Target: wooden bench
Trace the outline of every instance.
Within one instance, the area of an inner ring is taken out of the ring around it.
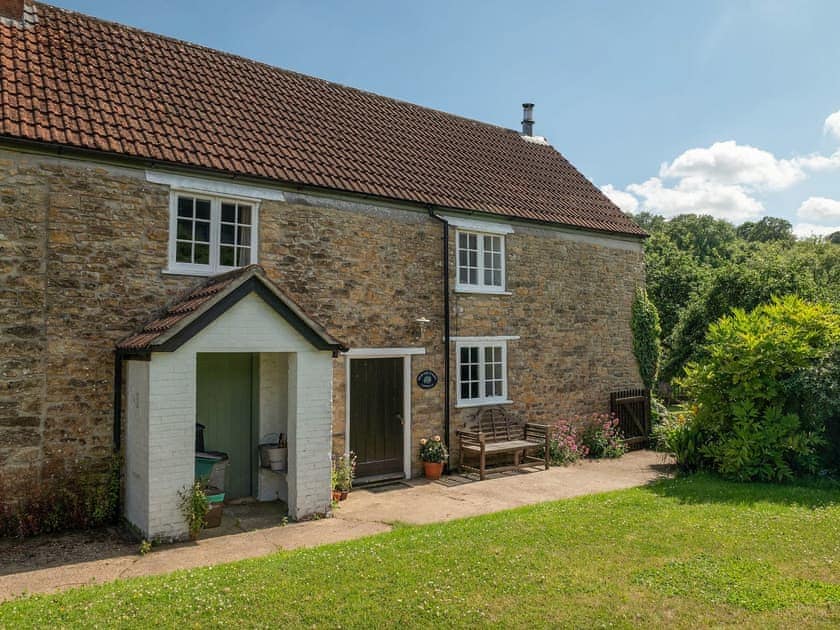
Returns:
[[[548,469],[550,464],[549,442],[550,434],[548,425],[528,423],[520,424],[500,407],[480,409],[471,424],[457,432],[459,440],[459,469],[478,473],[481,480],[485,480],[487,469],[487,455],[514,454],[514,465],[495,466],[489,469],[493,472],[516,470],[538,463]],[[478,467],[466,465],[464,461],[466,453],[476,454],[478,458]],[[543,457],[529,455],[529,450],[543,448]]]

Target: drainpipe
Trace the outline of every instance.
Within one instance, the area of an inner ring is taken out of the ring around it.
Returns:
[[[444,440],[447,451],[451,453],[450,445],[450,426],[451,420],[450,405],[450,351],[451,339],[450,294],[449,245],[449,225],[447,221],[435,214],[430,206],[428,212],[430,217],[440,222],[443,229],[443,244],[442,248],[443,264],[444,339],[444,406]],[[451,455],[450,453],[447,463],[447,470],[451,464]]]
[[[114,451],[119,453],[121,445],[121,404],[122,400],[121,395],[122,391],[123,371],[123,359],[122,354],[119,350],[115,350],[114,357],[114,383],[113,406],[113,443]]]

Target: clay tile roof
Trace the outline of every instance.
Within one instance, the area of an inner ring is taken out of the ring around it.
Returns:
[[[0,136],[72,147],[298,185],[306,185],[442,207],[553,223],[603,232],[645,237],[645,233],[551,146],[525,141],[517,132],[306,76],[246,59],[38,3],[35,7],[36,17],[24,28],[0,20]]]
[[[221,314],[230,306],[253,290],[263,288],[267,290],[261,292],[272,306],[320,350],[346,351],[348,347],[334,338],[309,316],[274,283],[266,277],[265,271],[258,265],[251,265],[209,278],[168,307],[162,315],[147,324],[138,332],[119,342],[116,349],[126,354],[141,354],[150,351],[170,351],[175,349]],[[213,306],[222,304],[221,308],[213,310]],[[237,294],[236,289],[244,289]]]

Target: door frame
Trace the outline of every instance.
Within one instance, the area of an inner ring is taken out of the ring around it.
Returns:
[[[411,357],[417,355],[425,355],[425,348],[419,347],[405,347],[401,348],[354,348],[345,353],[345,454],[349,451],[350,439],[350,427],[351,367],[353,359],[399,358],[403,359],[403,416],[404,420],[403,433],[403,472],[406,479],[411,479],[411,438],[412,434],[411,429],[412,422],[411,413],[412,373]]]

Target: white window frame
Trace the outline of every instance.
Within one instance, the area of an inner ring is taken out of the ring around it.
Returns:
[[[250,205],[252,209],[251,238],[250,246],[251,258],[249,264],[257,264],[259,259],[258,243],[260,199],[241,196],[220,195],[197,189],[179,188],[170,190],[170,209],[168,267],[164,273],[185,275],[204,276],[214,275],[238,268],[239,267],[219,264],[221,225],[221,207],[223,203],[241,203]],[[177,242],[178,196],[185,196],[211,200],[210,229],[210,253],[209,264],[182,263],[176,261]]]
[[[456,291],[471,293],[506,294],[506,266],[505,235],[491,232],[485,232],[473,230],[457,229],[455,235],[456,244],[455,251]],[[477,270],[478,284],[463,283],[461,279],[460,269],[461,235],[473,235],[477,237]],[[498,237],[500,242],[501,272],[501,286],[485,284],[484,243],[484,237]]]
[[[504,404],[513,403],[508,397],[508,376],[507,341],[511,339],[518,339],[518,337],[475,337],[469,338],[465,337],[455,342],[456,360],[456,387],[457,397],[456,408]],[[479,398],[463,398],[461,388],[461,348],[479,348]],[[485,395],[486,387],[485,364],[485,351],[486,347],[500,347],[502,363],[502,395],[489,397]]]

